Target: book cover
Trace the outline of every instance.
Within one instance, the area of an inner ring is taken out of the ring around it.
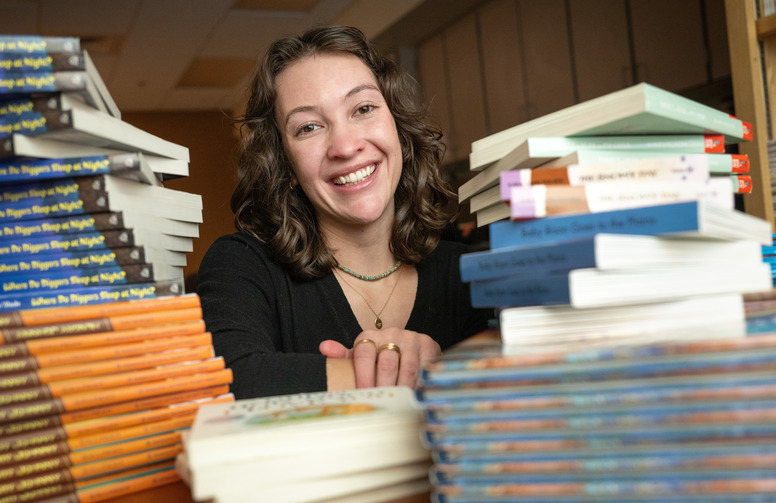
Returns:
[[[508,277],[490,280],[474,281],[469,284],[473,307],[505,307],[561,304],[581,308],[623,305],[679,299],[694,295],[754,292],[773,288],[769,264],[759,263],[739,265],[735,263],[715,266],[671,266],[616,270],[576,269],[566,273],[550,274],[527,277]]]
[[[619,234],[659,235],[729,239],[749,239],[757,241],[764,245],[773,245],[771,225],[764,220],[738,211],[719,207],[703,201],[690,201],[679,203],[658,205],[605,212],[551,217],[518,222],[495,222],[489,226],[490,244],[492,249],[557,241],[585,237],[604,232]]]
[[[488,136],[472,143],[470,158],[471,168],[476,169],[497,161],[530,136],[575,136],[669,134],[723,134],[727,143],[735,143],[753,139],[751,124],[713,108],[645,83],[636,85],[566,108]]]
[[[84,51],[69,52],[30,53],[24,52],[12,52],[0,52],[0,75],[11,73],[34,72],[40,72],[86,70],[84,54]],[[3,109],[0,105],[0,114],[3,114]]]

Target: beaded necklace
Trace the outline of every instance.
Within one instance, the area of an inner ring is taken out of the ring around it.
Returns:
[[[375,276],[366,276],[355,272],[350,269],[343,266],[337,263],[337,267],[344,272],[357,278],[361,280],[368,281],[376,281],[384,278],[390,275],[394,272],[401,266],[402,263],[399,259],[390,269],[382,273]]]

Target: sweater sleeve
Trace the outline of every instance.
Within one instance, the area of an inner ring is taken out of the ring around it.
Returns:
[[[197,292],[201,298],[204,319],[207,328],[212,334],[216,354],[224,357],[226,365],[232,369],[234,375],[231,389],[237,399],[263,396],[326,390],[325,357],[317,353],[315,342],[296,341],[293,336],[293,321],[282,307],[291,302],[292,290],[288,276],[276,265],[271,262],[257,240],[236,234],[220,238],[209,248],[199,268],[197,280]]]

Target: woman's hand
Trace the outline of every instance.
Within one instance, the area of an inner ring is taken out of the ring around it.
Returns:
[[[421,367],[435,358],[441,353],[440,346],[427,335],[396,328],[388,328],[383,330],[368,330],[361,333],[356,339],[353,348],[348,349],[341,344],[331,340],[323,341],[319,347],[320,353],[330,358],[352,358],[357,388],[398,385],[412,387],[416,387],[418,374]]]

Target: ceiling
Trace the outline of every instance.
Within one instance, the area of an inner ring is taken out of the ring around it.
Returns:
[[[414,44],[451,20],[482,2],[475,0],[0,0],[0,34],[24,34],[78,36],[92,58],[120,110],[124,111],[236,109],[243,102],[245,86],[254,63],[272,41],[280,36],[298,32],[313,24],[348,24],[360,27],[369,38],[395,49],[400,44]]]

